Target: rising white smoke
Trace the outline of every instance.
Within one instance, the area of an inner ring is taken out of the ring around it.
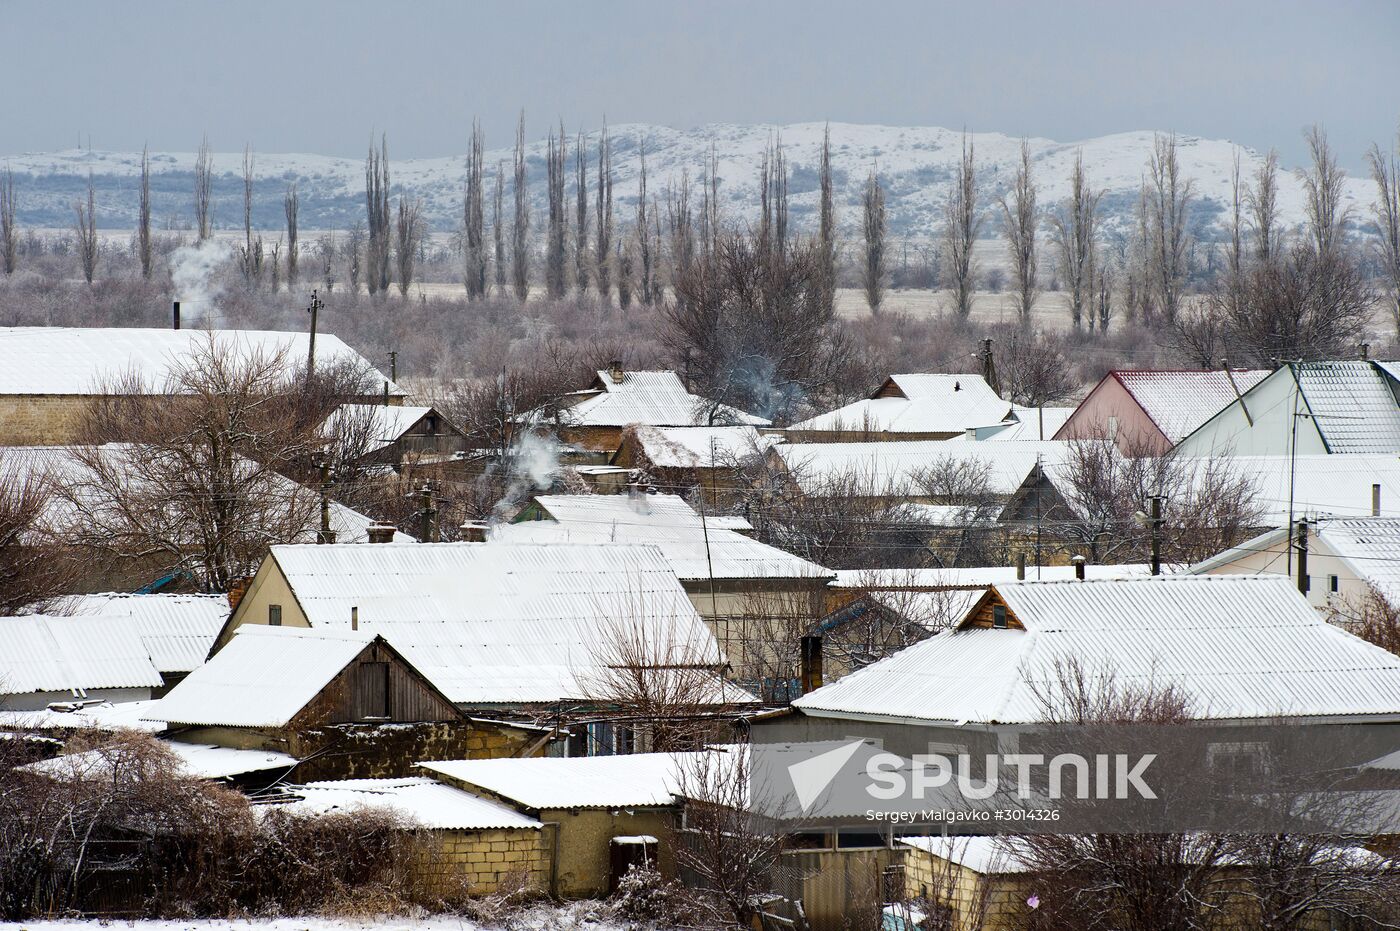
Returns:
[[[507,485],[505,493],[493,508],[496,519],[509,519],[530,496],[538,492],[550,490],[560,473],[559,448],[553,437],[539,435],[528,429],[519,434],[512,445],[507,460]]]
[[[217,274],[232,256],[229,244],[211,238],[193,246],[183,246],[173,251],[169,258],[174,298],[182,302],[182,313],[188,307],[188,320],[212,327],[217,321],[217,301],[224,287]]]

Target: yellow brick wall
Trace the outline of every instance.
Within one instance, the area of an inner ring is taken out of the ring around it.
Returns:
[[[418,866],[419,876],[431,890],[446,897],[464,892],[474,895],[484,895],[521,887],[540,892],[548,892],[549,854],[545,840],[547,832],[539,829],[502,829],[478,831],[433,831],[435,842]]]
[[[55,445],[76,443],[80,440],[79,431],[86,414],[89,399],[85,396],[73,395],[0,395],[0,445]]]

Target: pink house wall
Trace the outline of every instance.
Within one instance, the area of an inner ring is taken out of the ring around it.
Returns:
[[[1088,395],[1053,438],[1057,440],[1105,438],[1111,434],[1122,452],[1165,454],[1173,445],[1114,374],[1110,372]]]

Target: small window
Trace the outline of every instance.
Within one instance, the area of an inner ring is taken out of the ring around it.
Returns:
[[[273,604],[268,606],[268,626],[282,626],[282,609],[281,605]]]
[[[1329,584],[1329,591],[1332,593],[1339,593],[1339,576],[1334,574],[1328,576]]]
[[[1008,627],[1006,606],[1001,604],[997,604],[993,606],[993,628],[1004,629]]]

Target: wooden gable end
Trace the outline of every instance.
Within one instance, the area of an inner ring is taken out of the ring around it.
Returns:
[[[894,380],[893,377],[888,377],[881,385],[871,396],[871,399],[890,398],[898,398],[907,399],[907,396]]]
[[[380,637],[369,644],[296,715],[292,727],[312,727],[330,724],[454,722],[463,720],[463,714],[425,677]]]
[[[999,628],[1019,630],[1026,630],[1025,626],[1001,597],[994,587],[990,587],[958,625],[958,629],[978,629]]]

